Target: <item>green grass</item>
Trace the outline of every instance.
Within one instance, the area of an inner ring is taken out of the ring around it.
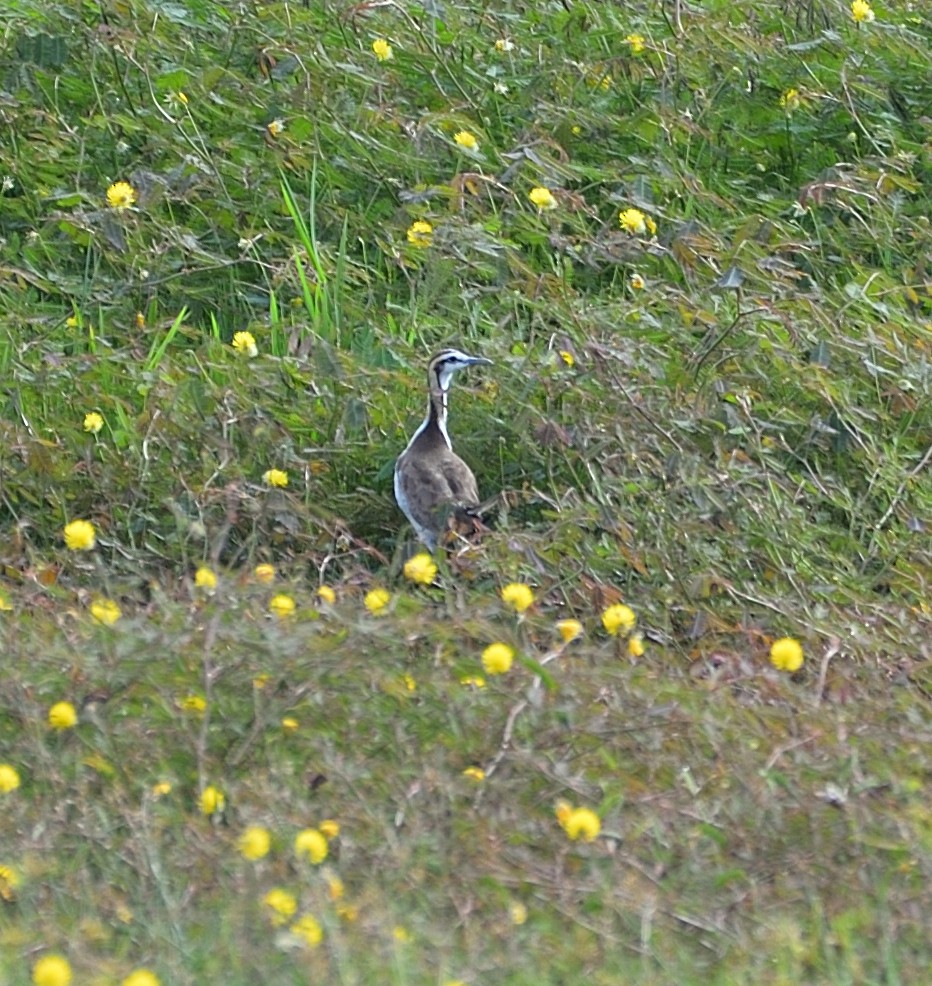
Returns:
[[[144,965],[166,983],[616,984],[908,984],[928,980],[932,817],[929,811],[932,310],[930,209],[930,21],[917,11],[878,5],[874,23],[855,25],[847,4],[455,3],[371,7],[333,4],[13,4],[0,47],[0,389],[1,645],[0,756],[22,779],[0,802],[0,893],[0,984],[28,984],[39,955],[66,955],[77,983],[114,984]],[[425,358],[448,343],[492,358],[454,391],[450,428],[485,497],[501,492],[490,536],[445,560],[434,588],[406,584],[400,566],[412,546],[391,493],[392,463],[422,414]],[[313,950],[271,921],[263,896],[285,887],[324,929]],[[601,628],[601,611],[621,599],[636,611],[646,650],[638,659]],[[596,810],[603,830],[593,843],[570,842],[554,815],[560,800]],[[294,835],[329,818],[341,827],[320,867],[294,858]],[[515,648],[515,666],[480,689],[463,685],[494,640]],[[770,667],[769,645],[782,635],[801,640],[807,660],[795,675]],[[61,530],[72,519],[92,520],[99,537],[92,552],[66,551]],[[519,620],[498,597],[512,580],[533,585],[536,606]],[[270,830],[271,854],[250,863],[236,845],[247,825]],[[657,235],[629,236],[617,216],[633,206],[656,221]],[[64,699],[80,710],[75,729],[52,731],[47,710]],[[110,209],[105,192],[120,180],[137,190],[133,209]],[[124,615],[110,628],[92,620],[95,599],[115,599]],[[225,791],[225,812],[205,818],[198,805],[208,784]],[[393,592],[384,614],[366,612],[364,593],[380,585]],[[251,360],[230,346],[235,331],[251,331],[260,352]],[[555,622],[580,619],[586,634],[564,648]],[[552,190],[557,208],[540,212],[527,197],[534,186]],[[295,598],[293,618],[269,615],[276,592]],[[213,595],[193,585],[202,564],[220,576]],[[416,219],[433,226],[427,248],[406,237]],[[284,491],[262,483],[270,467],[289,472]],[[82,430],[88,411],[105,418],[99,435]],[[263,561],[277,568],[271,586],[252,575]],[[380,63],[370,45],[389,41],[394,57]],[[453,140],[463,129],[479,141],[472,153]]]

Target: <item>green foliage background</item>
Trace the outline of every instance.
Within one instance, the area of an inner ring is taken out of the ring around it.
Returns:
[[[11,2],[0,45],[0,514],[4,527],[0,760],[16,765],[24,786],[0,799],[0,861],[21,875],[15,898],[0,913],[0,982],[23,983],[41,950],[68,952],[80,982],[116,982],[141,963],[169,982],[506,982],[918,983],[930,974],[929,637],[932,296],[929,212],[932,24],[920,4],[877,6],[873,23],[856,24],[846,3],[406,3]],[[424,360],[451,342],[496,361],[453,395],[452,431],[484,494],[501,493],[494,532],[474,551],[452,557],[431,591],[398,584],[405,535],[391,495],[391,464],[422,413]],[[292,833],[329,815],[344,826],[335,861],[360,918],[341,922],[321,876],[290,858]],[[309,954],[270,927],[259,900],[271,885],[289,885],[325,926],[325,944]],[[636,662],[598,627],[601,608],[621,597],[637,611],[648,651]],[[522,666],[476,693],[458,684],[497,638],[517,648]],[[559,797],[598,809],[604,836],[591,845],[569,844],[552,817]],[[804,642],[808,663],[792,678],[768,668],[769,641],[787,634]],[[235,839],[248,823],[271,828],[275,851],[259,865],[239,859]],[[93,554],[67,555],[60,530],[72,518],[92,519],[100,534]],[[539,605],[517,623],[496,595],[512,579],[533,584]],[[76,731],[50,736],[44,713],[63,697],[83,708]],[[226,825],[200,818],[196,796],[210,782],[228,791]],[[117,598],[125,615],[113,629],[93,625],[85,608],[97,594]],[[361,606],[364,589],[384,583],[396,590],[390,613],[374,619]],[[657,237],[631,237],[617,214],[634,206],[657,221]],[[587,638],[560,652],[553,622],[569,615],[585,622]],[[267,597],[283,589],[297,598],[296,620],[269,623]],[[191,572],[205,562],[222,574],[210,599],[192,588]],[[134,209],[110,209],[105,191],[120,180],[138,191]],[[256,336],[260,355],[241,359],[229,343],[240,329]],[[287,491],[265,490],[260,476],[271,467],[289,471]],[[281,572],[273,590],[248,577],[260,560]],[[406,239],[415,219],[434,227],[427,249]],[[496,768],[478,790],[460,772],[474,764]],[[539,213],[527,194],[549,187],[558,207]],[[190,693],[209,700],[201,719],[178,705]],[[106,420],[98,437],[81,430],[92,409]],[[336,605],[319,606],[318,584],[336,587]],[[370,47],[383,37],[394,56],[380,63]],[[479,141],[470,153],[452,139],[464,129]],[[508,921],[515,901],[528,907],[526,925]],[[165,779],[173,794],[153,801],[152,786]]]

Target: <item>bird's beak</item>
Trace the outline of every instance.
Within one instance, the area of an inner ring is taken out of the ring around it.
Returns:
[[[470,365],[493,365],[493,361],[489,359],[482,357],[470,357],[469,361]]]

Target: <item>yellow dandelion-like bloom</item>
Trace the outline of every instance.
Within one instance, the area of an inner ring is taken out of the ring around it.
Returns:
[[[635,208],[629,208],[619,212],[619,221],[622,228],[632,235],[640,235],[645,233],[647,229],[646,217],[644,213]]]
[[[72,315],[67,318],[65,323],[67,328],[74,328],[79,327],[81,323],[80,318],[76,315]]]
[[[66,546],[69,550],[78,551],[84,551],[93,549],[96,542],[96,532],[92,523],[85,520],[74,520],[65,526],[63,533]]]
[[[238,850],[245,859],[252,861],[257,861],[263,858],[270,852],[271,840],[269,830],[261,826],[251,826],[244,830],[237,841]]]
[[[655,235],[657,231],[657,226],[655,221],[648,215],[645,219],[646,226],[651,236]]]
[[[482,654],[482,664],[487,674],[494,675],[507,673],[512,666],[514,655],[513,649],[505,643],[497,642],[485,648]]]
[[[133,187],[127,182],[121,181],[110,185],[107,190],[106,194],[107,202],[111,208],[123,210],[130,207],[136,202],[137,194]]]
[[[575,366],[576,359],[571,352],[567,350],[560,350],[558,354],[560,358],[567,367],[572,368]]]
[[[645,38],[639,34],[633,33],[626,36],[624,40],[630,47],[632,54],[636,55],[642,53],[645,49]]]
[[[371,614],[375,615],[381,613],[388,605],[391,599],[391,595],[388,590],[381,588],[376,588],[369,591],[364,598],[364,604]]]
[[[296,606],[294,599],[290,596],[285,594],[277,594],[269,601],[269,608],[272,613],[280,618],[285,618],[294,614]]]
[[[275,577],[275,569],[273,565],[266,563],[262,563],[255,567],[253,574],[257,581],[264,584],[272,583]]]
[[[170,782],[166,781],[161,781],[152,786],[151,792],[154,798],[158,798],[163,797],[171,792],[172,786]]]
[[[205,712],[207,707],[206,699],[202,696],[197,694],[191,694],[184,697],[178,701],[178,707],[184,711],[192,712],[197,714],[201,714]]]
[[[432,557],[427,552],[422,552],[409,559],[405,564],[403,569],[404,575],[410,581],[423,585],[431,585],[436,578],[438,569]]]
[[[398,942],[402,944],[408,944],[411,940],[411,934],[406,928],[400,925],[393,926],[392,932],[393,938]]]
[[[378,38],[372,42],[371,49],[379,61],[382,62],[393,59],[393,51],[391,45],[384,39]]]
[[[20,874],[12,867],[4,864],[0,864],[0,899],[12,903],[16,898],[16,890],[21,882]]]
[[[111,626],[121,618],[122,614],[120,607],[114,600],[103,598],[92,601],[90,608],[90,613],[95,622],[107,626]]]
[[[262,476],[263,481],[268,485],[274,487],[287,487],[288,483],[288,475],[285,471],[277,469],[269,469]]]
[[[802,667],[804,660],[803,648],[795,638],[784,637],[777,640],[772,644],[770,652],[770,659],[773,666],[782,671],[795,672]]]
[[[9,764],[4,763],[0,765],[0,793],[7,794],[19,788],[21,782],[19,774],[15,768]]]
[[[137,311],[135,317],[135,322],[137,329],[144,329],[146,325],[146,320],[145,316],[141,311]]]
[[[572,809],[561,824],[570,840],[591,842],[599,835],[601,828],[601,822],[597,814],[590,809],[581,807]]]
[[[298,720],[292,717],[283,717],[281,721],[281,728],[287,732],[294,732],[298,730],[300,725]]]
[[[88,412],[83,419],[83,427],[84,431],[95,435],[100,432],[104,424],[104,418],[97,412]]]
[[[326,880],[328,888],[328,894],[331,901],[335,902],[341,900],[345,894],[345,887],[341,878],[334,874],[326,874]]]
[[[565,619],[557,622],[556,627],[560,635],[564,642],[569,642],[581,636],[583,632],[583,626],[581,622],[575,619]]]
[[[624,604],[617,604],[607,608],[602,615],[603,626],[610,635],[616,635],[620,632],[625,634],[631,631],[636,623],[636,616],[632,609]]]
[[[140,968],[132,971],[122,982],[121,986],[160,986],[160,982],[157,976],[151,970],[144,968]]]
[[[57,955],[42,956],[35,964],[32,973],[32,981],[35,986],[69,986],[72,980],[72,972],[70,964],[64,957]]]
[[[514,901],[509,904],[509,917],[513,925],[520,926],[526,923],[528,915],[527,907],[521,902]]]
[[[209,816],[222,812],[225,806],[225,795],[220,789],[212,785],[205,787],[200,797],[200,810],[204,815]]]
[[[463,770],[463,776],[477,782],[482,782],[485,778],[485,772],[481,767],[471,766]]]
[[[557,201],[552,192],[547,187],[533,187],[528,194],[530,200],[538,209],[543,210],[553,209],[557,207]]]
[[[502,600],[519,614],[523,613],[533,605],[534,601],[534,597],[532,589],[527,584],[521,583],[510,583],[501,590],[501,596]]]
[[[414,246],[420,248],[426,248],[430,246],[432,242],[433,227],[429,222],[422,220],[418,220],[413,222],[407,230],[406,236],[409,243]]]
[[[271,888],[263,898],[263,904],[272,912],[271,917],[273,925],[284,925],[297,911],[297,900],[292,893],[282,888]]]
[[[340,832],[340,825],[336,820],[330,819],[325,819],[319,823],[318,829],[325,837],[328,841],[337,837]]]
[[[470,131],[462,130],[454,134],[453,138],[456,144],[467,150],[476,150],[478,146],[478,140]]]
[[[296,833],[294,844],[294,851],[299,858],[307,860],[316,866],[326,859],[328,852],[328,844],[325,836],[319,829],[309,828]]]
[[[876,15],[867,0],[854,0],[851,4],[851,13],[855,22],[860,23],[869,23],[874,21]]]
[[[213,570],[206,566],[201,566],[196,570],[194,578],[194,583],[196,587],[209,591],[215,590],[217,585],[217,576]]]
[[[480,689],[486,687],[486,681],[482,676],[472,675],[460,677],[460,684],[464,686]]]
[[[400,681],[403,688],[410,692],[415,692],[417,689],[417,684],[415,679],[411,675],[407,673],[401,676]]]
[[[320,944],[323,938],[323,931],[321,926],[317,920],[310,914],[305,914],[300,917],[291,926],[290,930],[292,934],[301,939],[303,944],[310,948],[315,948]]]
[[[252,684],[255,689],[262,690],[268,685],[271,676],[267,674],[262,674],[253,678]]]
[[[636,633],[631,635],[628,641],[627,646],[629,656],[633,658],[640,658],[645,652],[645,648],[643,634]]]
[[[783,92],[779,101],[781,107],[789,114],[800,108],[802,102],[799,90],[795,88],[790,88]]]
[[[239,331],[234,334],[231,344],[237,352],[250,358],[255,358],[258,354],[258,349],[254,335],[248,331]]]
[[[632,273],[629,278],[628,282],[633,291],[639,291],[644,290],[646,286],[646,282],[642,275],[636,273]]]
[[[495,50],[499,52],[506,53],[512,51],[515,46],[513,42],[506,38],[500,38],[495,41],[494,46]]]
[[[286,129],[284,121],[280,119],[274,119],[267,124],[267,130],[270,136],[276,137],[283,133]]]
[[[457,980],[444,980],[441,986],[467,986],[464,980],[455,979]]]
[[[318,588],[317,593],[318,598],[323,602],[329,605],[333,605],[336,600],[336,593],[330,586],[323,585]]]
[[[77,712],[73,704],[67,701],[61,701],[51,706],[48,712],[47,717],[48,722],[51,727],[57,730],[63,731],[74,727],[78,721],[78,717]]]

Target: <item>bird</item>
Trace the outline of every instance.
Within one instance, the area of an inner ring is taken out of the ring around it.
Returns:
[[[453,451],[447,425],[449,391],[455,374],[468,367],[478,365],[492,365],[492,361],[483,357],[472,356],[454,348],[446,348],[430,358],[427,369],[428,387],[428,403],[426,416],[394,464],[394,489],[396,501],[416,532],[418,539],[431,551],[435,550],[441,535],[449,531],[451,516],[461,521],[476,517],[475,509],[479,504],[477,481],[470,467]]]

